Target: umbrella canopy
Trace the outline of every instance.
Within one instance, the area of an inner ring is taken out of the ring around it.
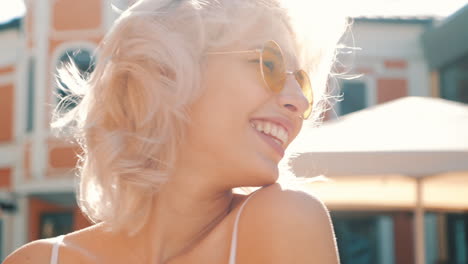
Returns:
[[[291,148],[291,151],[300,153],[337,151],[344,152],[378,152],[385,151],[389,152],[428,151],[468,151],[468,105],[439,98],[419,97],[404,97],[343,116],[338,119],[327,122],[319,128],[312,128],[306,124],[299,138]]]
[[[410,208],[415,206],[415,183],[413,178],[427,177],[422,185],[423,191],[423,201],[427,207],[444,208],[435,198],[443,194],[445,208],[468,209],[468,194],[464,200],[460,195],[468,192],[468,105],[439,98],[419,97],[406,97],[358,111],[325,123],[319,129],[306,125],[288,152],[294,156],[290,162],[295,175],[303,177],[311,177],[322,174],[331,177],[332,181],[328,183],[313,183],[311,188],[326,202],[337,207],[356,206],[384,206],[400,208]]]

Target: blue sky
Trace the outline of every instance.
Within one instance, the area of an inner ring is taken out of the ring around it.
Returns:
[[[384,15],[391,16],[398,15],[402,16],[423,15],[434,15],[443,17],[451,14],[465,5],[468,4],[468,0],[339,0],[346,6],[346,10],[350,10],[349,15],[357,16],[358,15]],[[24,12],[24,7],[23,0],[1,0],[0,5],[0,23],[8,20],[14,17],[21,16]]]

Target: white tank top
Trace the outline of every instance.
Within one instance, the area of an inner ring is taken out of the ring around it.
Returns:
[[[59,247],[62,243],[63,241],[64,235],[62,235],[57,237],[56,236],[52,249],[51,259],[50,263],[53,264],[57,264],[58,262],[58,253]]]
[[[231,240],[230,252],[229,259],[229,264],[235,264],[236,262],[237,237],[238,229],[238,224],[242,210],[248,201],[254,194],[256,192],[254,192],[244,201],[239,210],[236,216],[232,235]],[[64,235],[63,235],[56,237],[52,248],[52,252],[51,257],[50,264],[58,264],[58,260],[59,248],[62,243],[63,243]]]

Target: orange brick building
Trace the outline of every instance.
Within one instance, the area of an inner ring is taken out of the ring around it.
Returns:
[[[0,258],[2,259],[10,252],[29,241],[79,229],[90,224],[77,207],[75,197],[75,174],[76,154],[80,150],[75,146],[54,137],[50,131],[51,112],[57,104],[58,99],[55,76],[57,67],[71,59],[83,70],[88,70],[95,59],[93,53],[99,42],[117,15],[112,9],[111,0],[47,0],[43,1],[25,0],[27,11],[24,18],[11,21],[0,26],[0,117],[0,199],[2,207],[0,218]],[[118,3],[126,5],[128,1],[112,1],[113,5]]]

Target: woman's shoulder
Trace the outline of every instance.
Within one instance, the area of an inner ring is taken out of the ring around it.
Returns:
[[[54,239],[40,239],[42,240],[37,240],[29,243],[21,247],[16,250],[5,259],[4,264],[25,264],[34,263],[39,264],[46,263],[50,263],[50,260],[52,252],[52,248],[54,243]]]
[[[316,216],[328,212],[327,208],[321,200],[312,194],[298,189],[292,189],[285,187],[278,183],[268,185],[256,190],[249,201],[250,207],[255,208],[250,210],[253,213],[259,213],[266,216],[269,214],[277,214],[292,213],[298,217],[307,217],[307,214],[313,213],[312,215]]]
[[[52,253],[54,246],[58,247],[58,251],[59,259],[67,263],[95,263],[90,256],[92,256],[92,247],[100,239],[99,230],[101,228],[95,225],[81,230],[58,237],[36,240],[24,245],[16,250],[6,258],[4,264],[29,264],[27,263],[42,264],[51,263]]]
[[[320,263],[336,263],[337,259],[336,244],[328,210],[322,201],[313,195],[303,191],[285,188],[276,183],[257,190],[245,207],[239,222],[239,240],[238,251],[240,263],[266,263],[305,263],[309,260]],[[253,258],[249,248],[262,248]]]

